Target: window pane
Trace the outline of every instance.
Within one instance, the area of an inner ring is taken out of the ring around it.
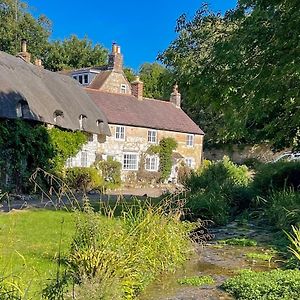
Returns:
[[[88,84],[88,74],[85,74],[84,77],[84,84]]]
[[[124,154],[123,157],[123,169],[126,170],[137,170],[138,168],[138,161],[137,154]]]

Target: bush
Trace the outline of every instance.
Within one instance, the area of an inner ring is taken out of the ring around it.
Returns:
[[[265,199],[262,199],[263,206],[265,215],[271,224],[275,225],[279,229],[289,229],[291,225],[295,225],[300,224],[300,193],[294,191],[290,189],[290,190],[277,191],[273,193]]]
[[[206,165],[197,172],[193,172],[186,182],[185,186],[192,191],[188,199],[186,206],[195,218],[210,219],[217,224],[226,224],[229,220],[230,214],[235,210],[240,210],[248,207],[250,203],[252,194],[248,187],[248,186],[252,179],[252,175],[246,166],[238,166],[231,162],[228,157],[224,157],[224,159],[215,163],[204,164]]]
[[[270,272],[255,272],[246,270],[242,272],[238,275],[226,281],[222,286],[226,291],[233,295],[236,299],[251,300],[278,300],[296,300],[300,299],[300,270],[274,270]]]
[[[82,168],[80,167],[77,167],[68,169],[67,168],[65,180],[69,187],[77,190],[81,190],[85,192],[86,192],[93,189],[99,189],[103,186],[104,182],[102,177],[101,177],[96,169],[91,167]]]
[[[110,157],[108,157],[107,161],[104,160],[97,163],[96,168],[98,169],[104,180],[105,189],[106,188],[111,189],[119,187],[121,184],[121,172],[122,164],[119,162]]]
[[[279,162],[275,163],[270,163],[259,166],[252,185],[256,195],[264,196],[269,195],[272,191],[277,190],[281,190],[289,188],[292,188],[297,191],[300,187],[300,162]]]

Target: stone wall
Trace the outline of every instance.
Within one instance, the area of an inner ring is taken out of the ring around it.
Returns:
[[[204,151],[204,159],[213,160],[213,161],[217,160],[221,160],[225,155],[230,157],[231,160],[237,163],[242,163],[249,159],[256,159],[262,162],[268,162],[272,161],[283,153],[288,150],[284,150],[279,152],[274,153],[271,149],[269,145],[265,144],[259,145],[243,145],[245,146],[231,145],[220,149],[216,148],[206,149]]]
[[[121,85],[124,84],[126,85],[126,93],[124,94],[131,94],[131,87],[123,73],[124,72],[116,72],[112,71],[109,76],[106,80],[102,86],[100,90],[104,92],[115,93],[121,93]]]
[[[123,164],[123,153],[137,153],[140,159],[139,163],[141,163],[141,158],[153,143],[148,143],[148,130],[154,130],[152,129],[129,126],[125,126],[125,137],[124,141],[115,139],[116,125],[110,125],[112,136],[107,138],[104,143],[99,144],[98,153],[105,159],[110,156]],[[193,168],[197,168],[201,165],[203,144],[203,136],[199,135],[194,135],[194,146],[186,146],[186,133],[182,133],[162,130],[156,130],[157,134],[157,145],[161,139],[165,137],[172,137],[177,141],[178,145],[177,149],[175,151],[183,158],[192,158],[194,162]],[[136,172],[122,170],[122,177],[125,181],[127,177],[134,177]]]

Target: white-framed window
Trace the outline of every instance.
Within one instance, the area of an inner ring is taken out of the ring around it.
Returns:
[[[145,169],[148,171],[158,171],[159,163],[159,159],[157,155],[148,155],[147,157],[146,155],[145,164]]]
[[[118,140],[125,140],[125,127],[123,126],[116,126],[115,131],[115,139]]]
[[[88,155],[87,151],[81,151],[81,158],[80,156],[81,160],[81,167],[88,167]]]
[[[127,88],[126,84],[121,84],[120,88],[120,92],[125,94],[127,90]]]
[[[151,143],[157,143],[157,131],[155,130],[148,130],[148,142]]]
[[[186,137],[186,146],[191,147],[195,146],[194,145],[194,135],[192,134],[187,134]]]
[[[73,78],[74,79],[77,81],[78,79],[77,75],[74,75]]]
[[[81,75],[79,75],[78,78],[79,83],[82,84],[83,82],[83,76]]]
[[[89,75],[88,74],[84,74],[83,77],[83,82],[84,84],[88,84],[89,82]]]
[[[136,153],[124,153],[123,156],[123,170],[129,170],[134,171],[138,170],[138,154]]]
[[[188,166],[190,168],[194,168],[194,159],[189,157],[187,158],[185,158],[185,162],[186,166]]]
[[[72,168],[74,165],[74,159],[71,157],[67,159],[66,163],[66,167],[68,168]]]

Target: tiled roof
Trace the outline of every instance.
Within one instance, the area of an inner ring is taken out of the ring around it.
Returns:
[[[68,129],[75,130],[79,130],[79,116],[84,114],[87,118],[84,130],[88,132],[110,134],[106,118],[102,111],[95,104],[77,82],[68,76],[52,72],[46,70],[28,63],[19,58],[13,56],[0,51],[0,118],[6,118],[13,119],[18,118],[16,108],[20,101],[27,101],[30,110],[24,118],[45,123],[56,125],[54,119],[54,115],[56,111],[62,112],[64,117],[60,121],[59,126]],[[103,125],[101,128],[97,125],[97,120],[103,120]]]
[[[203,131],[196,125],[182,109],[176,107],[171,102],[152,99],[147,99],[139,100],[135,97],[131,95],[115,94],[100,91],[87,88],[86,91],[94,101],[99,108],[104,112],[110,124],[116,124],[142,127],[165,130],[204,135]]]

